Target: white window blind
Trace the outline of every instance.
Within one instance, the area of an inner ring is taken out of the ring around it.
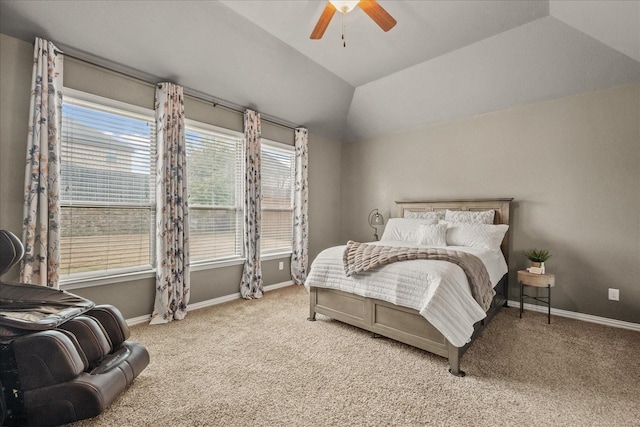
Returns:
[[[151,114],[141,114],[118,107],[112,107],[113,101],[105,100],[105,105],[65,96],[62,109],[61,168],[61,276],[68,278],[80,274],[92,276],[106,276],[125,272],[151,269],[154,265],[155,195],[155,142],[154,121]]]
[[[189,195],[190,255],[192,261],[206,261],[227,258],[241,257],[243,252],[242,219],[243,151],[243,141],[242,137],[215,130],[204,124],[188,121],[186,125],[186,146]]]
[[[293,234],[293,195],[295,178],[294,173],[294,162],[295,156],[294,147],[263,140],[261,152],[262,207],[262,220],[261,249],[262,253],[291,251]]]

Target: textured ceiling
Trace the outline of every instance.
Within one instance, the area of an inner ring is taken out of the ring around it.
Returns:
[[[341,46],[341,16],[336,13],[322,40],[309,40],[309,35],[326,2],[322,1],[97,1],[0,1],[0,32],[31,42],[36,35],[52,40],[71,54],[150,80],[171,80],[191,90],[237,106],[250,107],[287,124],[307,126],[311,132],[341,141],[359,140],[463,117],[627,83],[640,81],[640,1],[378,1],[399,23],[386,34],[358,8],[344,17],[347,48]]]

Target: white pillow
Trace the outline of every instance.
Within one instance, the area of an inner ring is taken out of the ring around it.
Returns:
[[[431,246],[447,246],[446,236],[447,232],[447,224],[421,224],[419,228],[418,241],[419,244]]]
[[[480,211],[456,211],[447,209],[445,212],[444,220],[451,222],[464,223],[491,224],[493,224],[494,220],[495,212],[494,210]]]
[[[498,225],[489,224],[451,223],[446,233],[446,243],[450,246],[467,246],[488,249],[494,251],[500,251],[500,246],[509,226],[505,224],[496,224]]]
[[[411,218],[424,219],[432,221],[436,221],[444,219],[445,211],[414,211],[404,210],[404,218]]]
[[[433,224],[436,222],[423,219],[405,218],[390,218],[387,222],[385,229],[380,241],[401,241],[418,242],[419,228],[421,224]]]

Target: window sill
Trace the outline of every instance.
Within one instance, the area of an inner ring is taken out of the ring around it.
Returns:
[[[64,290],[71,290],[134,281],[155,278],[155,269],[97,277],[80,277],[60,280],[60,288]],[[200,271],[244,264],[246,258],[231,258],[231,259],[208,261],[201,261],[192,263],[190,267],[190,271]],[[261,256],[261,261],[267,261],[286,258],[290,258],[292,251],[272,252]]]
[[[69,290],[85,288],[111,284],[147,279],[155,277],[155,269],[141,271],[128,273],[116,274],[107,276],[93,277],[88,278],[86,277],[70,278],[72,279],[61,280],[60,284],[60,288],[64,290]]]
[[[261,261],[266,261],[285,258],[290,258],[292,253],[291,249],[288,251],[274,252],[268,253],[261,255]]]
[[[199,271],[211,269],[220,268],[231,266],[244,264],[246,258],[237,258],[232,258],[224,259],[220,260],[216,260],[200,261],[192,262],[190,266],[190,271]]]

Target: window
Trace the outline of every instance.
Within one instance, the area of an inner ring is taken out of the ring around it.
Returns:
[[[155,208],[155,161],[155,138],[153,112],[140,108],[65,89],[62,110],[61,165],[61,221],[60,225],[61,277],[69,279],[75,276],[107,276],[125,272],[149,270],[154,266]]]
[[[191,121],[186,121],[186,145],[189,197],[190,255],[192,262],[231,258],[240,258],[243,254],[243,220],[242,213],[243,157],[243,135]]]
[[[295,152],[293,147],[269,141],[263,139],[261,152],[262,203],[262,222],[261,249],[262,253],[291,251],[293,235],[293,195],[295,178],[294,173]]]

